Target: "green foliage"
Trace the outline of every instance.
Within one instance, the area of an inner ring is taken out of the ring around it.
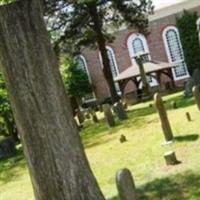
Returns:
[[[198,32],[196,23],[198,18],[198,16],[196,12],[192,12],[184,11],[182,15],[183,16],[177,17],[177,26],[179,30],[184,53],[186,62],[187,63],[190,75],[192,75],[195,69],[198,68],[200,69],[200,48],[199,43]]]
[[[77,60],[75,59],[70,58],[66,58],[63,63],[61,67],[61,71],[63,79],[66,89],[71,96],[81,98],[86,96],[87,95],[92,93],[92,87],[88,78],[87,72],[85,70],[81,69],[79,65]]]
[[[13,132],[17,132],[14,120],[12,111],[6,88],[4,79],[3,78],[2,74],[0,74],[0,135],[2,135],[6,136],[15,133]]]
[[[148,24],[147,14],[152,13],[153,9],[152,2],[151,0],[138,0],[137,2],[132,0],[87,0],[71,1],[59,0],[61,1],[53,0],[45,0],[45,11],[46,21],[53,40],[54,44],[56,50],[61,50],[70,52],[73,51],[79,51],[81,47],[88,46],[94,48],[97,46],[97,30],[94,26],[98,26],[103,34],[106,42],[112,42],[114,38],[110,33],[109,35],[109,30],[118,28],[122,25],[126,25],[128,27],[136,28],[140,32],[146,32]],[[91,15],[96,14],[95,18]],[[91,10],[94,12],[92,14]],[[97,23],[94,21],[97,20]]]
[[[0,5],[7,4],[15,1],[16,0],[0,0]]]

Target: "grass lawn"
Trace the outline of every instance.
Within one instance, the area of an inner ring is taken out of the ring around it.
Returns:
[[[160,125],[158,116],[154,107],[149,106],[150,102],[139,104],[135,106],[129,107],[128,112],[129,119],[123,122],[117,121],[117,126],[111,129],[108,127],[102,118],[100,124],[94,124],[90,121],[87,121],[81,135],[90,164],[102,190],[108,200],[118,200],[115,182],[115,175],[116,171],[122,168],[129,168],[133,174],[138,191],[139,196],[141,200],[200,200],[200,142],[199,138],[200,132],[200,113],[194,103],[194,99],[186,99],[182,97],[182,93],[177,93],[165,97],[166,105],[168,109],[168,115],[172,126],[173,132],[176,137],[174,144],[166,146],[161,145],[164,141],[164,137]],[[19,152],[17,157],[1,162],[0,163],[0,200],[33,200],[33,196],[29,177],[24,159],[21,159],[21,150],[19,147]],[[176,151],[177,157],[181,164],[174,166],[166,166],[163,156],[165,152],[171,150]],[[127,137],[128,141],[122,144],[119,142],[119,138],[122,133]],[[185,112],[190,112],[192,118],[192,122],[187,122]],[[178,109],[172,109],[171,102],[177,100]]]

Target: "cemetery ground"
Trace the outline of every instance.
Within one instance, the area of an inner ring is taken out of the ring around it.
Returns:
[[[200,175],[199,171],[200,161],[200,141],[199,137],[200,133],[200,114],[193,98],[189,99],[183,97],[181,92],[164,97],[165,103],[175,139],[172,144],[163,146],[164,138],[160,125],[159,118],[155,108],[149,105],[154,103],[152,102],[142,103],[128,108],[128,120],[122,122],[118,120],[114,128],[108,128],[103,119],[103,113],[97,113],[100,120],[100,124],[95,124],[90,120],[86,121],[84,129],[80,132],[90,164],[102,190],[105,195],[107,200],[118,200],[115,182],[115,175],[117,171],[122,168],[127,168],[131,170],[134,178],[140,200],[196,200],[200,199]],[[33,200],[33,194],[26,164],[23,158],[22,149],[18,145],[18,153],[16,157],[6,160],[0,162],[0,200]],[[164,153],[171,150],[175,151],[178,159],[181,163],[174,166],[167,166],[163,157]],[[120,143],[119,141],[121,134],[126,136],[128,142]],[[191,114],[192,121],[188,122],[186,116],[186,111]],[[171,102],[177,101],[177,109],[172,108]]]

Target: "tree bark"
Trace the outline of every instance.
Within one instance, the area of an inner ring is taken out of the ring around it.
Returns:
[[[33,0],[22,0],[15,3],[0,7],[0,63],[7,85],[8,92],[10,97],[15,119],[22,141],[36,198],[38,200],[105,200],[92,173],[85,155],[84,151],[73,117],[68,97],[66,95],[60,74],[58,64],[51,46],[48,34],[45,27],[39,1]]]
[[[117,102],[119,99],[119,97],[116,90],[111,69],[110,63],[107,52],[106,46],[106,42],[104,36],[102,32],[100,20],[98,15],[97,10],[96,3],[94,2],[93,2],[88,3],[88,9],[93,22],[93,29],[95,32],[97,37],[97,41],[101,56],[102,60],[103,68],[103,73],[109,87],[111,98],[113,103]]]

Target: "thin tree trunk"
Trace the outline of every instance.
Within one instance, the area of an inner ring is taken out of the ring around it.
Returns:
[[[88,9],[93,22],[94,23],[93,28],[96,33],[98,46],[101,54],[103,66],[103,73],[109,87],[110,92],[112,101],[114,103],[118,101],[119,99],[119,97],[116,90],[114,81],[113,80],[113,75],[112,75],[110,63],[107,52],[105,39],[101,29],[100,20],[97,11],[96,4],[92,2],[93,3],[88,3]]]
[[[0,63],[5,77],[15,119],[22,141],[32,181],[36,199],[39,200],[103,200],[104,198],[92,173],[85,155],[72,114],[71,108],[63,86],[56,58],[50,44],[49,37],[42,18],[41,8],[37,0],[22,0],[9,5],[4,6],[0,8]]]

